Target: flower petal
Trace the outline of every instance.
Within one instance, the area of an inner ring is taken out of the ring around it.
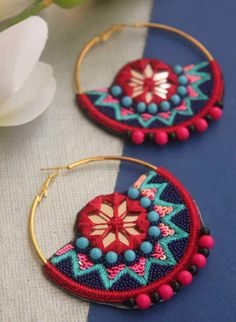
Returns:
[[[155,92],[165,94],[167,94],[167,90],[164,88],[159,87],[155,87]]]
[[[155,79],[153,80],[159,81],[157,80],[167,79],[169,74],[167,71],[162,71],[164,72],[159,72],[155,74],[153,78]]]
[[[147,78],[151,78],[153,75],[153,70],[150,64],[149,64],[145,67],[144,74]]]
[[[33,100],[42,90],[47,82],[52,78],[53,72],[51,66],[46,64],[42,62],[38,62],[30,76],[21,88],[3,103],[0,107],[0,117],[6,116],[18,110],[22,105],[27,103]]]
[[[126,215],[127,211],[127,203],[125,199],[119,206],[118,209],[118,216],[121,216],[122,217]]]
[[[16,93],[16,94],[11,96],[0,108],[1,113],[0,120],[0,126],[15,126],[23,124],[31,121],[37,117],[43,112],[45,111],[52,101],[56,90],[56,83],[51,71],[51,75],[49,72],[47,79],[42,76],[42,78],[35,78],[36,73],[33,73],[25,85],[32,82],[32,86],[23,86],[21,90]],[[35,85],[38,79],[38,83],[43,78],[45,81],[44,85],[36,88]],[[52,70],[47,64],[39,63],[43,67],[41,71],[43,75],[43,71],[46,65],[48,70]],[[30,89],[34,90],[34,96],[30,94]],[[2,113],[4,110],[4,114]]]
[[[146,95],[146,102],[149,103],[150,103],[151,99],[152,101],[153,94],[150,92],[149,91]]]
[[[106,247],[110,245],[110,244],[116,240],[116,237],[114,233],[112,232],[110,232],[104,237],[103,242],[104,247]]]
[[[103,215],[103,216],[112,218],[114,215],[114,211],[112,206],[108,204],[104,203],[102,203],[100,207],[101,213],[102,211],[101,215]]]
[[[118,237],[120,241],[121,242],[126,245],[129,245],[129,239],[121,232],[119,232],[118,235]]]
[[[30,75],[40,56],[45,46],[48,33],[47,23],[41,18],[37,16],[33,16],[7,29],[0,33],[0,76],[1,74],[0,83],[0,104],[3,102],[21,87]]]
[[[157,85],[161,88],[167,89],[170,88],[171,84],[170,86],[170,83],[165,83]]]
[[[141,80],[143,80],[144,76],[140,73],[135,70],[131,69],[131,75],[135,78]]]

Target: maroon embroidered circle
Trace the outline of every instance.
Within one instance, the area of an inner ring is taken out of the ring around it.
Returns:
[[[132,98],[136,102],[144,102],[147,104],[154,103],[159,104],[165,100],[170,100],[171,96],[177,93],[178,80],[178,76],[174,73],[173,68],[165,63],[155,59],[140,59],[124,66],[119,72],[114,80],[114,84],[118,85],[122,88],[124,97],[126,95]]]
[[[147,230],[149,226],[149,223],[146,218],[147,211],[143,208],[137,200],[132,200],[123,194],[116,193],[104,196],[98,196],[90,202],[79,212],[77,225],[81,235],[87,238],[90,242],[92,247],[97,247],[105,252],[113,251],[119,254],[129,249],[136,249],[145,238],[147,234]]]

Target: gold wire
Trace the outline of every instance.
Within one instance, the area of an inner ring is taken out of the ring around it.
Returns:
[[[71,170],[83,165],[94,162],[105,161],[125,161],[137,164],[148,168],[155,171],[157,170],[157,167],[151,164],[141,160],[134,158],[123,156],[97,156],[93,157],[82,159],[65,166],[60,166],[49,168],[44,168],[40,170],[48,170],[53,172],[46,178],[41,187],[39,192],[34,199],[30,210],[29,217],[29,224],[28,222],[30,240],[36,253],[43,264],[47,264],[47,260],[44,255],[38,243],[35,232],[35,219],[37,207],[44,198],[47,197],[48,189],[50,184],[59,174],[61,170]]]
[[[115,24],[101,34],[95,37],[88,42],[84,47],[80,53],[77,59],[75,69],[75,74],[76,90],[78,94],[84,93],[81,87],[80,72],[82,63],[86,55],[90,50],[93,47],[97,44],[107,41],[114,32],[120,31],[126,28],[157,28],[166,31],[174,33],[182,37],[195,45],[206,57],[210,62],[214,59],[208,50],[196,39],[187,33],[177,28],[162,24],[156,23],[135,23],[133,24]]]

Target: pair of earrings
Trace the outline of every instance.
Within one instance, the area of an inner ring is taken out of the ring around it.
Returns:
[[[188,192],[178,180],[166,170],[140,160],[128,157],[103,156],[84,159],[65,166],[48,169],[52,171],[43,184],[31,207],[29,225],[31,241],[36,252],[43,264],[44,273],[51,281],[64,290],[82,299],[120,307],[147,309],[152,305],[169,299],[182,288],[191,283],[194,275],[205,266],[210,249],[214,246],[214,241],[208,228],[204,226],[198,207]],[[88,43],[79,56],[76,67],[77,99],[80,105],[91,117],[113,132],[130,137],[135,144],[143,143],[146,138],[152,139],[156,144],[163,145],[170,140],[187,140],[191,131],[204,132],[212,120],[218,120],[222,114],[223,81],[219,66],[205,47],[192,37],[184,32],[172,27],[158,24],[145,23],[132,25],[128,27],[153,27],[172,32],[185,38],[201,50],[207,60],[194,65],[184,66],[171,66],[156,59],[141,59],[124,66],[116,77],[111,87],[93,91],[83,92],[80,83],[80,66],[87,52],[96,44],[108,40],[112,33],[123,29],[127,25],[115,25]],[[61,248],[48,261],[44,256],[35,237],[34,221],[37,208],[47,194],[49,186],[54,178],[63,170],[71,170],[89,163],[110,160],[126,161],[144,166],[149,170],[122,193],[115,192],[108,195],[99,195],[79,211],[76,221],[74,239]]]

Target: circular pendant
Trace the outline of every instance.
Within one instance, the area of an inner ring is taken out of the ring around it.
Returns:
[[[73,240],[58,250],[44,265],[44,272],[53,282],[66,291],[82,299],[122,307],[129,307],[145,309],[158,302],[170,299],[179,289],[191,283],[193,277],[199,269],[205,266],[209,250],[213,245],[213,240],[207,229],[203,227],[197,206],[181,183],[166,170],[159,167],[156,171],[150,171],[138,178],[136,182],[123,193],[115,192],[109,195],[101,195],[93,199],[78,213],[75,227],[76,233]]]

